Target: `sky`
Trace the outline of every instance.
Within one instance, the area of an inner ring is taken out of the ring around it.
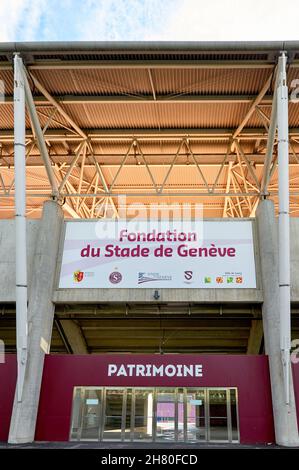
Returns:
[[[85,40],[90,41],[144,41],[149,40],[167,41],[176,40],[180,41],[241,40],[299,40],[299,0],[126,0],[0,0],[0,41],[81,41]]]

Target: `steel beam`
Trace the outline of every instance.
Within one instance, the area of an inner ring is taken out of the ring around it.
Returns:
[[[156,93],[154,88],[152,88],[152,95],[146,94],[128,94],[128,93],[116,95],[59,95],[54,97],[57,102],[69,105],[76,104],[121,104],[125,103],[132,104],[151,104],[156,103],[167,104],[188,103],[211,104],[245,104],[250,103],[257,97],[254,95],[202,95],[187,93],[188,94],[168,95],[160,95]],[[49,100],[43,95],[38,96],[34,96],[35,105],[45,106],[49,105]],[[13,96],[5,95],[3,101],[0,102],[0,106],[14,103],[13,102]],[[260,104],[267,105],[271,105],[273,97],[268,95],[263,97]]]
[[[263,176],[262,180],[261,191],[262,195],[267,195],[269,182],[270,180],[271,164],[273,156],[273,152],[275,139],[277,127],[277,86],[278,80],[280,73],[280,67],[281,63],[279,62],[276,72],[273,97],[271,113],[267,143],[266,154],[264,164]]]
[[[228,194],[230,189],[231,180],[231,176],[232,162],[229,162],[227,166],[227,172],[226,189],[226,193],[224,202],[223,213],[223,217],[228,217],[228,212],[229,198]]]
[[[189,60],[135,60],[101,60],[94,61],[70,61],[65,60],[58,63],[57,61],[41,61],[37,64],[32,64],[28,65],[29,70],[72,70],[89,69],[93,70],[114,69],[154,69],[214,69],[218,70],[227,69],[269,69],[273,67],[273,63],[263,60],[259,61],[249,60],[226,60],[222,61],[216,60],[203,60],[199,61]],[[3,64],[2,69],[8,70],[12,68],[7,64]],[[294,62],[293,66],[297,66],[297,62]]]
[[[273,76],[273,71],[269,76],[258,95],[257,96],[253,101],[249,109],[240,124],[235,131],[232,136],[233,140],[237,138],[254,112],[256,108],[261,102],[268,90],[271,84]]]
[[[70,164],[64,177],[59,186],[59,191],[60,193],[63,189],[65,185],[68,180],[71,173],[73,169],[81,155],[81,153],[86,154],[86,142],[84,141],[82,142],[81,142],[75,154],[75,156]]]
[[[223,163],[223,154],[202,154],[196,153],[197,162],[202,166],[211,168],[220,167],[219,172]],[[102,160],[100,164],[102,169],[118,168],[120,163],[115,162],[113,164],[110,159],[123,158],[123,153],[115,154],[100,154],[98,153],[94,155],[97,160]],[[145,160],[146,158],[148,168],[158,168],[166,165],[165,161],[160,161],[161,154],[151,154],[143,153]],[[45,168],[39,155],[33,155],[28,152],[27,154],[26,167],[32,169],[38,169]],[[67,156],[64,154],[56,153],[51,155],[51,159],[54,163],[61,164],[63,159],[64,169],[67,169],[75,155],[74,153]],[[265,154],[245,154],[249,162],[254,163],[254,169],[263,168]],[[3,170],[14,170],[13,154],[5,157],[5,161],[0,167]],[[290,170],[297,170],[299,161],[299,153],[297,156],[298,162],[289,164]],[[181,160],[176,162],[175,167],[178,168],[185,168],[187,163]],[[225,163],[231,162],[235,162],[235,154],[231,153],[226,159]],[[84,165],[84,169],[94,169],[95,165],[90,162]],[[127,163],[125,168],[136,168],[136,163]],[[174,153],[168,154],[163,153],[163,157],[172,158]],[[292,151],[289,155],[289,159],[296,158]],[[80,180],[80,176],[72,174],[72,178]],[[82,183],[90,184],[89,183],[86,178],[82,178]],[[249,183],[254,189],[257,189],[256,185]],[[138,157],[144,162],[140,153],[138,153]],[[182,157],[187,155],[181,154]],[[81,164],[83,160],[83,155],[82,157]]]
[[[40,124],[34,103],[31,91],[26,75],[26,72],[23,66],[22,73],[24,84],[27,105],[34,132],[36,135],[37,142],[41,155],[43,159],[46,171],[51,185],[53,197],[57,198],[59,193],[57,184],[49,156],[47,147],[45,142],[45,138],[42,130]]]
[[[45,97],[58,111],[74,129],[78,134],[82,138],[85,140],[88,147],[90,151],[90,154],[95,163],[96,168],[99,174],[100,179],[106,192],[108,189],[104,176],[98,163],[95,159],[93,153],[92,147],[87,135],[86,134],[63,109],[56,99],[55,99],[49,94],[45,88],[34,75],[30,74],[31,78],[33,82],[36,87]],[[110,196],[110,201],[113,208],[115,214],[117,214],[117,210],[112,198]],[[28,82],[27,83],[29,89],[28,93],[29,95],[29,91],[32,99],[31,91]],[[68,179],[71,173],[69,173],[66,179]],[[38,119],[36,114],[37,121]],[[31,107],[32,109],[32,102]],[[61,182],[64,183],[64,181]],[[57,190],[58,193],[58,187]]]
[[[78,125],[69,116],[64,110],[58,102],[58,101],[51,96],[45,88],[33,74],[30,74],[30,78],[31,78],[35,86],[45,97],[59,112],[70,124],[79,135],[85,139],[87,138],[86,134],[82,131]]]
[[[84,130],[86,136],[91,142],[122,141],[130,141],[137,138],[140,141],[145,140],[150,142],[155,141],[179,141],[183,138],[189,138],[193,141],[203,142],[213,140],[230,140],[235,130],[230,128],[164,128],[160,130],[156,129],[147,129],[141,128],[131,129],[125,128],[109,129],[89,128]],[[73,132],[67,132],[63,129],[48,129],[45,138],[50,142],[80,142],[81,138]],[[267,131],[263,128],[243,128],[242,132],[238,136],[238,140],[246,140],[267,139]],[[0,129],[0,140],[2,144],[7,143],[13,143],[13,130],[6,130]],[[294,139],[299,139],[299,127],[289,128],[289,135]],[[26,135],[26,139],[34,139],[33,133],[27,130]]]

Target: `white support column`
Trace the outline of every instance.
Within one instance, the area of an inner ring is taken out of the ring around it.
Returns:
[[[286,56],[283,51],[279,59],[279,72],[277,94],[277,115],[278,137],[278,170],[279,192],[279,222],[278,241],[279,245],[278,249],[279,257],[279,297],[280,319],[280,346],[283,366],[284,378],[285,399],[287,404],[289,404],[290,398],[290,355],[291,341],[290,334],[291,328],[290,305],[290,251],[289,192],[289,159],[288,126],[288,92],[286,72]]]
[[[260,253],[261,279],[263,290],[263,307],[262,305],[265,351],[269,359],[272,401],[276,443],[283,446],[292,447],[299,446],[299,439],[297,425],[297,418],[295,398],[292,373],[289,377],[290,389],[290,401],[286,404],[283,371],[283,366],[281,358],[280,331],[281,327],[279,299],[279,273],[277,227],[274,210],[274,204],[272,200],[262,199],[259,204],[256,215]]]
[[[14,57],[14,158],[15,180],[15,219],[16,241],[16,320],[17,342],[17,401],[21,403],[26,368],[27,358],[28,327],[27,326],[27,255],[26,232],[26,181],[25,158],[26,149],[25,144],[25,101],[24,82],[22,74],[23,62],[17,53]]]
[[[43,209],[43,214],[40,223],[35,245],[33,265],[28,298],[28,334],[28,357],[21,403],[17,399],[17,392],[15,396],[11,418],[8,442],[16,444],[28,443],[34,441],[36,421],[37,417],[45,354],[49,353],[51,341],[54,312],[54,305],[52,301],[61,231],[63,224],[63,214],[60,205],[54,201],[45,201]]]

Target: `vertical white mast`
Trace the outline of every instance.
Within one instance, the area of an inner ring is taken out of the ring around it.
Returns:
[[[15,179],[15,219],[16,241],[16,320],[17,342],[17,400],[22,402],[22,393],[24,381],[27,358],[27,265],[26,238],[26,183],[25,160],[25,98],[22,59],[16,54],[14,57],[14,157]]]
[[[290,374],[290,349],[291,343],[290,332],[291,328],[290,307],[290,239],[289,216],[289,154],[288,131],[288,93],[286,69],[287,56],[283,51],[279,59],[279,72],[277,94],[277,115],[278,137],[278,171],[279,193],[279,231],[278,235],[279,245],[279,266],[280,330],[280,345],[282,357],[284,375],[285,395],[287,405],[290,400],[290,392],[289,388]]]

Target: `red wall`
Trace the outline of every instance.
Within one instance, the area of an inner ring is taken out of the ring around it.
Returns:
[[[274,435],[269,376],[267,356],[223,355],[198,356],[186,355],[99,355],[86,356],[60,355],[46,356],[36,433],[36,440],[68,440],[69,432],[73,387],[77,385],[103,386],[107,385],[126,386],[231,386],[239,387],[239,410],[241,443],[274,442]],[[154,378],[138,377],[133,378],[123,377],[107,377],[107,366],[109,362],[118,363],[152,363],[156,365],[171,363],[203,363],[203,378],[178,378],[158,377]],[[6,354],[6,364],[0,364],[0,441],[7,440],[15,387],[16,373],[16,360],[15,355]],[[299,364],[293,365],[298,415],[299,421]]]
[[[224,355],[202,355],[198,356],[190,355],[90,355],[79,356],[69,355],[50,355],[46,357],[36,432],[36,440],[49,441],[65,441],[69,439],[69,432],[71,413],[73,386],[92,386],[213,386],[238,387],[239,393],[239,414],[241,443],[274,442],[273,420],[269,378],[268,361],[266,356]],[[152,363],[156,365],[181,363],[192,364],[198,363],[203,364],[203,377],[199,378],[157,377],[153,378],[143,377],[107,377],[107,369],[108,363],[132,363]]]
[[[295,392],[295,396],[297,413],[297,418],[298,426],[299,428],[299,363],[298,361],[295,365],[293,362],[293,379]]]
[[[0,363],[0,441],[7,441],[8,437],[9,428],[14,396],[16,380],[16,355],[5,354],[5,363]]]

